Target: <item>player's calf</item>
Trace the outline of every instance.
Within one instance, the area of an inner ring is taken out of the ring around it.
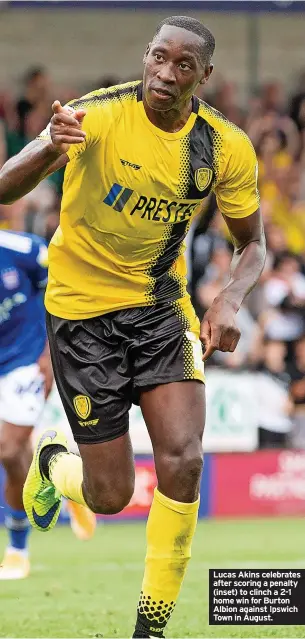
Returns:
[[[197,522],[199,503],[199,487],[203,462],[202,439],[205,409],[203,386],[196,381],[164,384],[142,394],[141,405],[153,445],[158,482],[150,512],[147,525],[147,548],[142,589],[138,605],[137,618],[134,637],[161,637],[175,607],[190,557],[192,541]]]
[[[198,494],[203,461],[202,445],[198,438],[192,437],[184,446],[174,445],[165,446],[163,451],[155,452],[155,457],[158,480],[158,491],[156,488],[147,526],[147,548],[144,578],[138,608],[137,622],[134,637],[163,636],[163,632],[173,612],[191,554],[191,545],[197,521],[199,503]]]
[[[61,495],[76,503],[89,508],[92,512],[100,514],[114,514],[120,512],[130,501],[134,488],[134,468],[130,442],[128,435],[110,441],[94,444],[79,444],[80,456],[68,452],[63,435],[54,429],[46,432],[38,443],[34,455],[34,459],[24,489],[24,497],[30,513],[29,517],[32,524],[31,511],[33,502],[37,501],[37,493],[43,493],[44,488],[51,487],[54,493],[51,497],[51,501],[55,507],[56,495]],[[47,524],[44,529],[47,530],[55,524]],[[50,494],[46,494],[48,504],[50,504]]]
[[[23,508],[22,495],[23,486],[29,466],[30,466],[32,453],[30,441],[30,434],[31,429],[26,429],[26,437],[18,440],[14,439],[13,434],[10,439],[0,436],[0,462],[4,468],[6,473],[5,488],[5,494],[7,502],[14,508]],[[4,433],[8,430],[3,426]]]

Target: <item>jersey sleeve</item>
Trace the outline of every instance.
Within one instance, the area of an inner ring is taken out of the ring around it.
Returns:
[[[221,178],[215,188],[215,192],[217,201],[217,205],[222,214],[229,217],[241,218],[249,216],[257,210],[259,206],[259,195],[257,186],[258,170],[257,158],[253,147],[247,135],[236,127],[229,135],[226,146],[224,148],[224,168]]]
[[[42,289],[46,287],[48,272],[48,249],[43,239],[34,235],[28,236],[30,243],[28,252],[19,252],[18,257],[19,266],[26,271],[35,288]]]
[[[78,99],[68,102],[65,106],[75,110],[84,109],[86,113],[81,126],[82,130],[86,132],[86,138],[81,144],[72,144],[67,152],[69,159],[72,160],[83,154],[86,150],[106,137],[110,118],[109,110],[109,105],[103,101],[103,96],[102,89],[88,94]],[[37,139],[51,141],[50,132],[50,122],[45,130],[41,132]]]

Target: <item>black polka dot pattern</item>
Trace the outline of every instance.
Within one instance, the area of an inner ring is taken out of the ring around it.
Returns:
[[[214,120],[225,123],[226,129],[233,131],[248,141],[250,150],[252,149],[254,163],[256,160],[256,155],[253,146],[246,133],[235,124],[229,121],[223,114],[201,100],[199,100],[200,104],[200,114],[203,118],[205,113],[214,119]],[[214,175],[213,188],[218,181],[220,170],[220,161],[223,144],[223,134],[214,128],[213,131],[213,163]],[[259,202],[259,195],[257,191],[258,204]]]
[[[129,82],[122,85],[119,85],[104,89],[95,90],[81,98],[73,100],[68,103],[73,109],[85,108],[109,102],[120,102],[129,100],[137,100],[137,89],[140,82]]]
[[[148,305],[155,304],[156,298],[153,292],[155,287],[156,282],[155,278],[151,276],[151,272],[153,268],[158,262],[158,260],[165,250],[168,244],[169,239],[170,239],[173,227],[173,224],[166,225],[166,226],[161,239],[158,245],[158,248],[154,256],[150,262],[149,269],[146,273],[148,280],[146,287],[145,296],[146,302]]]
[[[138,610],[139,614],[147,618],[151,622],[157,622],[160,628],[164,627],[167,623],[175,607],[175,602],[173,601],[169,602],[152,600],[150,596],[145,596],[144,592],[141,592],[138,606]]]
[[[179,185],[177,191],[177,197],[180,199],[185,199],[187,196],[189,185],[189,180],[190,158],[190,138],[188,134],[187,136],[181,139],[180,144],[180,158],[179,181]]]
[[[183,339],[183,347],[184,369],[184,379],[195,379],[195,373],[194,354],[192,342],[185,335]],[[172,303],[173,307],[178,318],[181,323],[184,330],[189,331],[191,330],[191,326],[190,322],[184,312],[178,300]]]

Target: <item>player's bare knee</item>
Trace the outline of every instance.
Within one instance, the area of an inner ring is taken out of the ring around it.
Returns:
[[[203,455],[202,448],[195,447],[193,448],[186,448],[179,457],[179,462],[172,460],[172,468],[174,473],[182,477],[183,477],[183,483],[187,486],[192,486],[197,483],[201,475],[203,463]]]
[[[180,442],[174,442],[156,454],[156,461],[163,466],[171,468],[174,472],[178,472],[179,470],[188,470],[192,473],[201,472],[203,461],[203,451],[202,444],[199,438],[187,439],[182,438]]]
[[[180,468],[181,472],[184,476],[186,484],[191,485],[197,483],[201,476],[203,464],[203,454],[202,449],[198,449],[200,448],[189,451],[190,452],[186,451],[184,455],[182,455],[180,462]]]
[[[32,450],[30,445],[32,429],[27,427],[16,427],[5,422],[0,430],[0,462],[5,468],[9,465],[16,464],[16,469],[21,465],[23,460],[28,459],[32,454]]]
[[[97,514],[116,514],[122,511],[128,504],[133,494],[134,488],[134,483],[131,481],[127,481],[118,486],[114,486],[113,482],[97,481],[88,485],[88,483],[84,483],[83,488],[85,499],[90,509]]]
[[[197,497],[203,464],[203,451],[201,441],[186,442],[184,446],[176,447],[171,450],[166,451],[156,456],[156,467],[159,486],[162,492],[179,501],[194,501]]]
[[[128,504],[133,494],[124,493],[100,495],[96,496],[88,494],[86,494],[86,501],[89,507],[94,513],[108,515],[112,514],[116,514],[122,511]]]
[[[0,439],[0,462],[7,471],[14,469],[17,469],[20,464],[21,459],[23,454],[23,448],[21,442],[12,442],[5,440]]]
[[[105,505],[105,514],[116,514],[122,511],[129,503],[133,493],[128,491],[129,490],[125,490],[110,496]]]

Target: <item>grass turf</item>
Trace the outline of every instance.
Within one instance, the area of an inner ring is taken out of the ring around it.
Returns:
[[[47,534],[33,533],[31,541],[32,575],[24,581],[0,582],[0,637],[70,637],[132,637],[136,606],[142,577],[145,548],[145,528],[143,523],[100,525],[93,541],[83,543],[76,540],[68,527],[59,527]],[[305,637],[305,626],[208,626],[208,568],[298,568],[305,567],[304,519],[280,519],[204,521],[199,524],[194,543],[192,558],[179,602],[167,631],[167,637]],[[4,548],[6,540],[3,528],[0,532],[0,547]]]

